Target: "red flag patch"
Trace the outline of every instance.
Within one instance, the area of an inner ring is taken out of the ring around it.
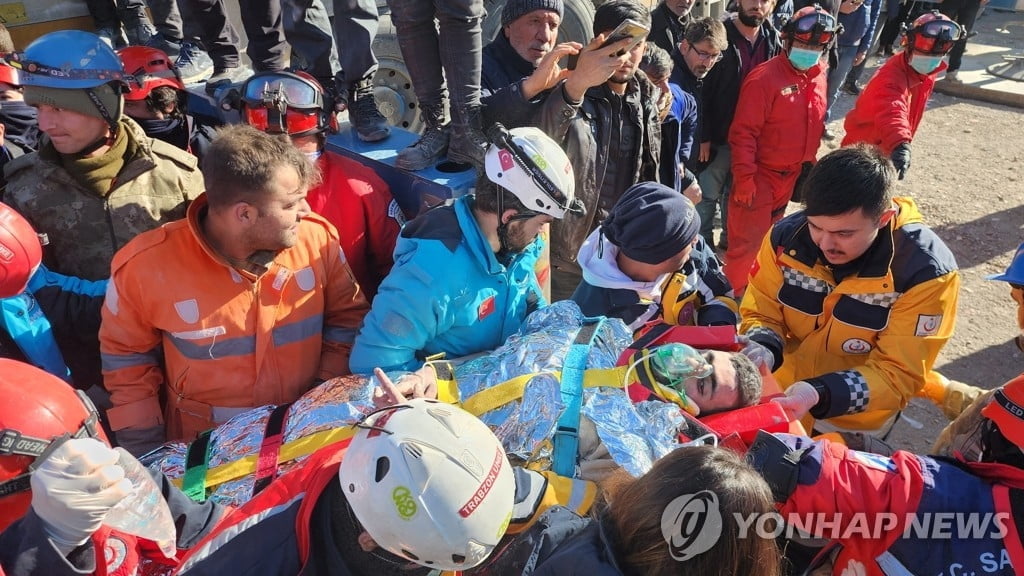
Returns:
[[[489,297],[480,304],[478,308],[478,320],[482,320],[488,316],[495,311],[495,296]]]

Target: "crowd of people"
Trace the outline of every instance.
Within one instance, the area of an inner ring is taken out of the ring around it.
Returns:
[[[977,8],[915,15],[895,54],[885,21],[880,51],[890,57],[862,88],[858,81],[879,24],[881,0],[805,3],[741,0],[723,18],[695,17],[692,0],[664,0],[653,10],[634,0],[607,0],[595,9],[591,42],[558,42],[563,0],[506,0],[497,38],[482,44],[483,0],[389,3],[425,126],[420,138],[397,155],[396,168],[415,172],[447,158],[477,170],[473,192],[417,214],[404,214],[384,180],[366,165],[327,148],[345,110],[352,130],[364,142],[391,137],[373,98],[377,6],[370,0],[335,0],[332,25],[320,0],[242,3],[252,71],[240,65],[238,39],[220,0],[149,0],[152,22],[141,0],[89,1],[98,33],[62,29],[19,48],[0,25],[0,121],[3,200],[0,211],[0,574],[431,574],[796,574],[825,558],[840,575],[1024,572],[1024,378],[988,393],[935,372],[936,358],[955,330],[960,280],[956,259],[911,198],[894,195],[910,169],[912,143],[937,78],[954,79]],[[567,300],[587,318],[607,318],[637,340],[627,369],[583,376],[594,334],[583,327],[558,372],[564,406],[550,440],[550,470],[520,466],[454,382],[453,366],[512,343],[529,328],[532,313]],[[208,463],[211,430],[272,404],[256,470],[261,484],[246,503],[229,507],[154,473],[175,525],[176,557],[168,557],[147,537],[106,526],[107,515],[132,491],[119,450],[140,457],[170,442],[187,442],[190,470]],[[750,442],[727,440],[731,430],[708,429],[721,447],[688,436],[638,477],[613,464],[596,478],[584,470],[586,422],[579,409],[583,388],[608,388],[638,402],[669,403],[698,418],[764,404],[803,426],[806,436],[761,432]],[[281,475],[275,473],[284,414],[306,393],[356,375],[373,378],[375,405],[345,438],[321,448]],[[929,396],[952,418],[972,416],[976,455],[947,458],[892,451],[885,442],[910,399]],[[874,517],[919,513],[1000,513],[1004,530],[969,542],[922,537],[903,516],[871,538],[840,528],[859,512]],[[207,93],[234,84],[240,124],[212,127],[189,115],[187,85],[205,79]],[[825,548],[752,531],[745,519],[776,513],[836,515],[833,525],[802,527]],[[659,355],[651,343],[686,326],[735,329],[727,353],[677,346]],[[839,92],[857,95],[840,149],[816,157]],[[1024,336],[1024,243],[1006,272]],[[537,278],[543,249],[550,248],[550,294]],[[759,373],[783,392],[762,398]]]

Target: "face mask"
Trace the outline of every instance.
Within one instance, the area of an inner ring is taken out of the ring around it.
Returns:
[[[315,163],[323,153],[322,149],[316,151],[303,153],[308,158],[310,162]]]
[[[792,65],[798,70],[807,70],[814,66],[818,61],[822,53],[820,50],[813,50],[795,47],[792,47],[788,54],[788,58]]]
[[[706,378],[712,374],[713,368],[699,352],[690,346],[680,343],[669,343],[650,350],[631,363],[627,371],[624,385],[628,386],[632,381],[629,376],[634,372],[640,381],[648,380],[653,392],[665,400],[675,403],[694,416],[699,415],[699,408],[687,397],[684,385],[689,378]]]
[[[942,61],[943,56],[927,56],[914,53],[910,60],[910,66],[919,73],[926,75],[931,73],[938,68]]]
[[[173,145],[183,150],[188,150],[190,139],[189,128],[186,122],[177,119],[169,118],[164,119],[144,119],[136,121],[143,129],[148,136],[158,139]]]

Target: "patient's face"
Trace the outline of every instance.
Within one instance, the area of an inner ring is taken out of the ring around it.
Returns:
[[[692,401],[701,409],[700,416],[739,408],[741,401],[740,389],[737,372],[731,361],[731,356],[735,353],[712,350],[703,350],[702,354],[707,362],[714,368],[710,376],[703,378],[688,378],[683,384],[686,395]]]

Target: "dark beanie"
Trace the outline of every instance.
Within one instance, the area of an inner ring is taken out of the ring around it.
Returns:
[[[678,191],[655,182],[641,182],[628,189],[618,200],[601,226],[603,235],[630,259],[649,264],[660,264],[684,250],[699,233],[700,219],[693,204]]]
[[[536,10],[548,10],[556,13],[561,17],[563,14],[563,0],[508,0],[503,9],[501,17],[501,25],[505,26],[524,15]]]

